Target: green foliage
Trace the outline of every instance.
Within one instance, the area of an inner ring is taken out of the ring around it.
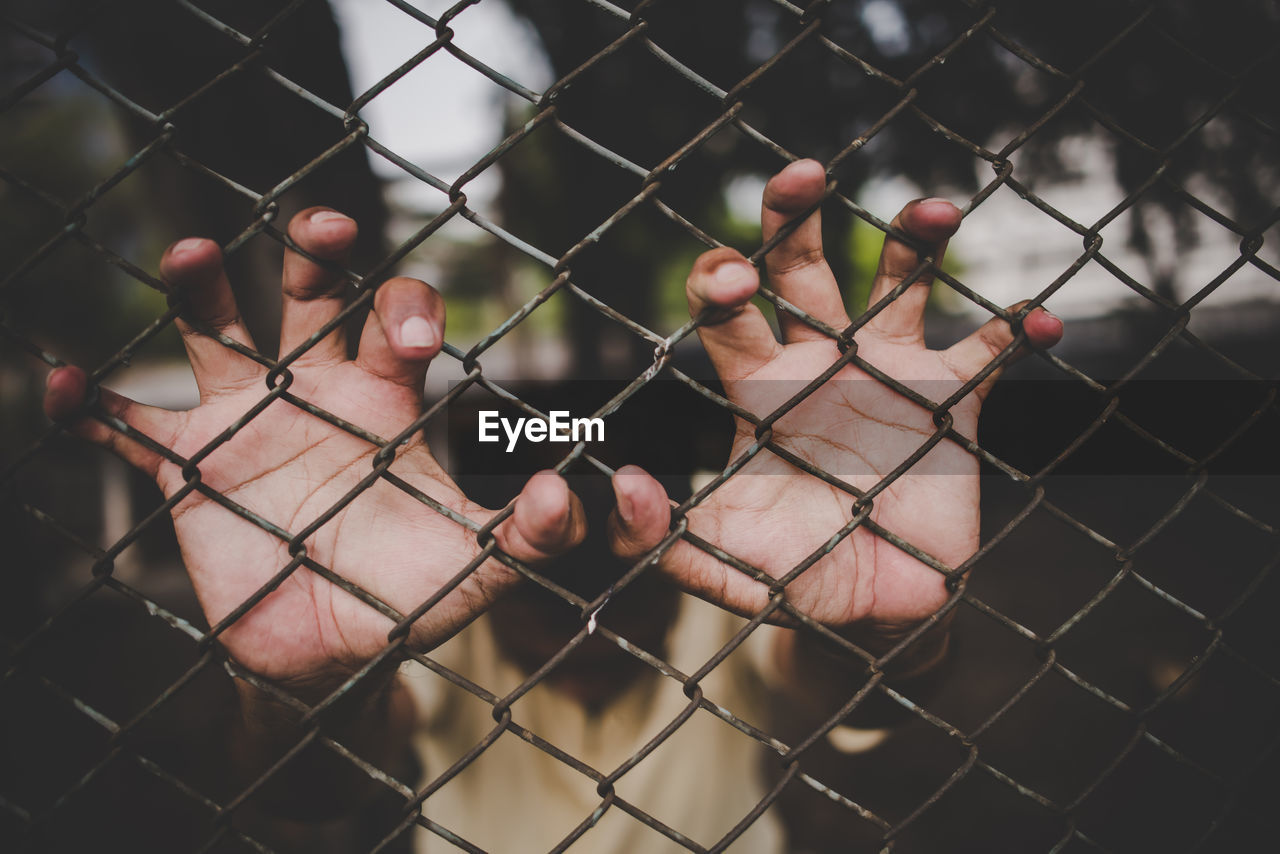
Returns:
[[[8,184],[0,195],[0,278],[8,279],[3,321],[13,329],[70,359],[96,365],[121,347],[166,308],[166,297],[103,260],[101,256],[66,232],[65,214],[47,200]],[[46,192],[67,209],[119,167],[130,156],[112,114],[98,97],[68,96],[17,107],[0,136],[0,162],[22,165],[18,178]],[[152,215],[143,180],[126,179],[89,207],[81,231],[93,240],[118,251],[127,247],[133,260],[159,257],[168,235],[162,221]],[[176,332],[155,338],[148,352],[177,355],[182,349]],[[57,248],[41,257],[39,248],[59,239]]]

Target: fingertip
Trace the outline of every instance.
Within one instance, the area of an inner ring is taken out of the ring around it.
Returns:
[[[421,315],[412,315],[399,322],[393,333],[397,354],[403,358],[414,359],[428,358],[438,352],[441,341],[441,337],[430,319]]]
[[[652,549],[666,534],[670,523],[670,503],[665,491],[659,482],[643,469],[633,464],[618,469],[611,480],[616,502],[616,510],[613,522],[615,550],[628,558]]]
[[[326,207],[312,207],[299,213],[291,220],[288,231],[291,238],[303,250],[320,258],[335,259],[343,257],[350,249],[358,236],[358,225],[355,220],[336,210]]]
[[[531,476],[521,493],[540,505],[562,507],[566,505],[569,492],[568,484],[562,476],[553,469],[544,469]]]
[[[723,308],[733,308],[744,304],[754,296],[760,285],[758,270],[740,253],[726,246],[705,253],[697,259],[689,277],[687,285],[691,306],[695,311],[705,304]]]
[[[631,523],[653,504],[653,492],[659,493],[665,502],[665,495],[660,484],[643,469],[635,465],[626,465],[616,471],[611,482],[620,515],[624,523]]]
[[[43,402],[43,408],[46,415],[54,421],[66,421],[77,415],[83,409],[88,388],[88,377],[82,369],[74,366],[66,366],[53,370],[46,378],[46,390]]]
[[[520,535],[530,546],[544,553],[553,554],[577,544],[585,532],[575,521],[575,497],[563,477],[553,470],[543,470],[532,476],[526,484],[516,502],[514,513],[515,524]]]
[[[962,211],[948,200],[939,198],[931,198],[915,201],[908,205],[901,220],[904,231],[931,243],[937,243],[950,237],[959,229],[963,216]]]
[[[729,260],[714,268],[708,277],[699,283],[701,287],[701,295],[708,304],[723,308],[733,308],[744,304],[755,295],[759,287],[759,276],[755,268],[744,260]]]
[[[214,240],[193,237],[180,240],[170,245],[161,258],[160,267],[161,276],[166,281],[175,285],[183,285],[196,284],[210,280],[222,271],[222,249]]]
[[[826,189],[827,178],[825,169],[820,162],[812,159],[803,159],[791,163],[772,177],[766,185],[763,197],[763,204],[768,209],[786,214],[798,212],[814,204]]]
[[[1028,344],[1035,349],[1047,349],[1052,347],[1060,341],[1064,333],[1064,323],[1060,318],[1043,308],[1036,308],[1023,319],[1023,329],[1027,336]]]
[[[629,464],[621,467],[615,471],[613,478],[615,485],[621,483],[626,489],[631,490],[642,484],[651,483],[660,488],[656,480],[643,468],[634,464]]]
[[[442,348],[445,325],[445,304],[437,291],[418,279],[396,278],[383,284],[375,299],[375,311],[387,334],[395,357],[405,360],[417,362],[433,358]]]

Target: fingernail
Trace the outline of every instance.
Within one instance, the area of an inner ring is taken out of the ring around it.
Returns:
[[[171,247],[170,254],[173,256],[177,256],[198,248],[204,244],[204,239],[200,238],[187,238],[176,243]]]
[[[1056,322],[1059,327],[1063,327],[1064,324],[1061,318],[1054,314],[1044,307],[1039,307],[1039,310],[1048,318],[1052,321]]]
[[[825,172],[825,168],[821,162],[811,158],[803,158],[788,164],[782,171],[794,168],[812,168],[814,165]]]
[[[946,205],[949,207],[955,207],[955,205],[948,199],[937,197],[925,198],[919,203],[922,205],[930,205],[939,204]]]
[[[316,224],[338,220],[352,221],[350,217],[336,211],[330,210],[321,210],[311,215],[309,221]]]
[[[618,511],[620,517],[624,523],[630,525],[634,518],[634,506],[630,498],[615,479],[614,485],[614,489]]]
[[[424,348],[433,346],[436,342],[436,336],[434,328],[426,318],[421,316],[412,316],[402,322],[399,329],[400,342],[403,347]]]
[[[758,276],[754,267],[747,263],[735,261],[729,261],[718,266],[714,272],[716,281],[725,285],[733,285],[744,284],[749,281],[754,282],[758,280]]]

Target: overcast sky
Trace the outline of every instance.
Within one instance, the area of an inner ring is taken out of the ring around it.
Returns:
[[[361,112],[375,139],[432,174],[450,183],[501,139],[505,109],[517,98],[448,53],[439,51],[369,103]],[[968,219],[951,246],[977,287],[996,302],[1007,303],[1028,296],[1067,267],[1081,251],[1078,238],[1004,189],[998,192]],[[374,0],[331,0],[341,28],[345,54],[356,93],[365,91],[433,41],[435,31],[388,3]],[[463,11],[451,22],[456,46],[531,90],[541,92],[554,81],[534,31],[497,0],[487,0]],[[1050,200],[1066,207],[1079,221],[1091,221],[1124,197],[1112,177],[1111,152],[1098,139],[1085,140],[1076,155],[1089,179],[1052,191]],[[1096,315],[1138,298],[1097,265],[1087,265],[1048,305],[1066,316]],[[1202,242],[1183,260],[1178,293],[1184,299],[1224,268],[1238,251],[1229,236],[1203,222]],[[401,212],[432,213],[447,207],[446,197],[378,156],[370,156],[376,172],[390,183],[389,198]],[[861,193],[862,203],[887,220],[900,205],[924,192],[901,179],[875,180]],[[896,5],[876,0],[865,7],[864,22],[877,40],[890,47],[904,26]],[[1105,232],[1109,256],[1140,280],[1148,278],[1144,260],[1126,246],[1127,215],[1116,219]],[[1245,269],[1212,302],[1274,296],[1274,286],[1254,270]],[[762,183],[744,178],[729,188],[728,200],[735,213],[747,219],[756,212]],[[466,185],[473,208],[486,211],[499,184],[495,169]],[[455,0],[417,0],[413,5],[435,18],[452,6]]]
[[[425,61],[368,104],[361,112],[375,139],[427,171],[450,183],[501,139],[504,105],[516,97],[442,50]],[[355,92],[367,90],[434,40],[434,30],[388,3],[365,0],[331,0],[342,31],[343,44]],[[550,69],[542,55],[533,30],[513,16],[504,4],[489,1],[465,10],[451,22],[456,46],[530,89],[540,92],[552,82]],[[374,170],[385,179],[399,182],[392,190],[395,202],[436,211],[448,205],[443,195],[413,179],[404,182],[405,172],[382,158],[372,156]],[[498,188],[493,177],[483,176],[468,187],[468,195],[480,204]],[[413,5],[435,18],[451,6],[451,0],[418,0]]]

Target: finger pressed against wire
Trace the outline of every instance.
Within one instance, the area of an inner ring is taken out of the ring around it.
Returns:
[[[160,273],[185,303],[183,315],[177,321],[202,400],[226,391],[242,388],[262,375],[262,368],[256,363],[196,328],[201,326],[251,348],[253,342],[243,322],[224,269],[221,249],[213,240],[189,237],[170,246],[161,259]]]
[[[816,210],[766,254],[765,261],[771,287],[782,297],[822,322],[839,329],[849,324],[838,284],[825,258],[823,247],[821,213]],[[763,194],[761,220],[764,242],[770,241],[781,229],[821,199],[826,186],[826,175],[822,165],[813,160],[800,160],[789,165],[769,181]],[[785,312],[779,312],[779,323],[784,342],[824,339],[824,334]]]
[[[387,280],[379,289],[374,300],[374,312],[369,315],[362,333],[356,363],[369,372],[421,393],[428,364],[442,347],[445,322],[445,304],[438,292],[420,280],[402,277]]]
[[[283,301],[280,351],[282,355],[290,352],[340,313],[345,303],[344,294],[346,279],[336,268],[344,267],[357,235],[357,223],[352,219],[329,208],[310,208],[294,216],[289,226],[289,236],[297,246],[316,258],[334,263],[333,268],[327,268],[290,249],[285,252],[282,280]],[[346,356],[345,336],[341,325],[299,357],[298,363],[342,361]]]

